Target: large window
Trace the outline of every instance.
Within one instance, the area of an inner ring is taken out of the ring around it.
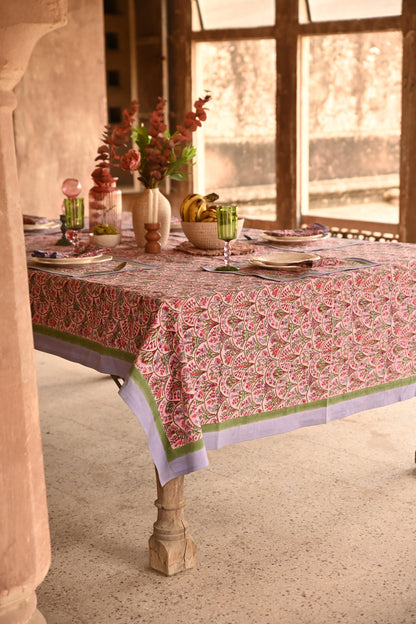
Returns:
[[[197,188],[205,193],[214,191],[218,193],[222,201],[238,201],[241,216],[252,216],[254,206],[258,218],[268,219],[273,218],[276,201],[275,168],[275,72],[269,69],[275,67],[275,42],[271,40],[242,40],[198,43],[195,50],[196,66],[196,93],[208,91],[212,94],[207,121],[197,139],[202,138],[198,145]]]
[[[318,219],[331,226],[369,229],[374,228],[416,243],[416,175],[416,94],[413,77],[416,73],[416,44],[412,35],[416,18],[415,0],[263,0],[121,0],[135,5],[137,34],[135,44],[138,92],[144,121],[158,94],[167,94],[171,127],[184,118],[194,98],[207,89],[213,94],[207,122],[194,137],[198,142],[197,163],[187,181],[173,182],[168,192],[174,208],[189,191],[217,192],[224,201],[237,201],[249,225],[256,227],[292,227]]]
[[[321,219],[386,224],[396,236],[398,231],[401,154],[402,70],[403,30],[401,0],[353,0],[344,4],[334,0],[299,0],[299,8],[284,0],[262,3],[246,0],[225,3],[218,0],[193,0],[193,86],[211,91],[213,97],[208,121],[199,138],[199,164],[194,186],[208,192],[216,190],[224,200],[238,202],[242,214],[260,227],[267,223],[288,227],[317,218]]]
[[[253,27],[271,25],[275,23],[275,0],[262,0],[259,2],[253,2],[253,0],[192,0],[193,4],[193,30]]]
[[[312,22],[328,21],[370,18],[390,16],[396,16],[401,14],[401,0],[349,0],[345,3],[338,0],[302,0],[301,5],[304,5],[304,12]]]
[[[304,96],[300,104],[303,110],[304,138],[301,147],[303,152],[302,183],[302,213],[331,218],[348,218],[353,220],[392,223],[399,223],[399,208],[398,199],[400,155],[402,34],[395,32],[372,32],[308,37],[304,39],[302,79],[305,83]]]

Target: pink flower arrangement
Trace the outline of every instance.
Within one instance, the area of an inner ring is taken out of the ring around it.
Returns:
[[[140,165],[141,159],[140,153],[139,153],[134,149],[130,149],[125,155],[121,156],[120,161],[120,165],[123,170],[133,173],[138,169]]]
[[[207,117],[205,105],[211,98],[210,94],[198,99],[194,103],[194,110],[187,113],[183,125],[178,125],[172,135],[166,126],[164,113],[166,101],[159,97],[158,103],[150,118],[150,126],[148,130],[144,125],[132,125],[139,106],[136,101],[131,102],[130,108],[123,111],[123,123],[114,127],[106,126],[103,138],[103,144],[98,149],[98,155],[95,160],[99,162],[92,174],[96,186],[106,186],[115,180],[111,174],[111,167],[118,167],[130,173],[138,172],[138,178],[146,188],[154,188],[160,185],[163,180],[168,177],[174,180],[181,180],[186,179],[185,166],[194,164],[193,159],[196,153],[196,148],[190,144],[192,135]],[[137,149],[129,146],[131,138]]]
[[[177,125],[175,131],[172,135],[167,127],[164,117],[165,101],[160,97],[150,119],[150,126],[148,130],[143,124],[132,128],[132,134],[133,142],[137,145],[141,160],[138,170],[140,180],[146,188],[153,188],[159,186],[164,179],[169,177],[174,180],[182,180],[187,178],[183,170],[186,165],[193,165],[193,159],[196,153],[196,147],[190,145],[191,136],[207,117],[205,105],[211,98],[210,94],[195,101],[194,106],[195,110],[187,113],[183,125]]]
[[[130,104],[130,108],[123,111],[123,123],[114,127],[107,125],[102,138],[103,143],[97,150],[98,154],[95,159],[98,163],[91,175],[94,181],[96,187],[109,187],[116,180],[111,174],[111,167],[121,167],[124,160],[130,152],[126,155],[123,155],[130,143],[131,128],[135,122],[135,118],[138,108],[138,103],[134,101]],[[134,150],[129,150],[134,152],[134,157],[130,155],[129,165],[128,169],[131,173],[139,168],[140,162],[140,155]]]

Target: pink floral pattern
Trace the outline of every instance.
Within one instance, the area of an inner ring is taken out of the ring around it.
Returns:
[[[296,406],[416,376],[416,245],[365,243],[354,246],[328,249],[327,256],[343,258],[355,256],[379,262],[377,266],[313,277],[305,277],[280,283],[245,275],[226,276],[201,270],[203,266],[219,264],[218,258],[194,257],[172,249],[178,243],[172,240],[169,248],[158,255],[140,254],[130,238],[117,251],[117,255],[154,265],[160,269],[75,279],[39,271],[29,271],[33,325],[56,330],[130,355],[154,396],[168,441],[174,450],[201,439],[203,427],[228,420]]]

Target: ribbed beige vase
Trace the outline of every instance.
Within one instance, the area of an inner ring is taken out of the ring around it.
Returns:
[[[157,220],[160,224],[160,233],[161,237],[159,241],[162,249],[166,246],[169,236],[171,220],[171,206],[169,200],[160,192],[159,188],[153,188],[151,189],[146,189],[138,195],[132,208],[132,216],[133,228],[137,245],[141,248],[144,248],[146,242],[145,237],[145,231],[144,224],[149,222],[149,218],[151,218],[151,214],[157,214]]]

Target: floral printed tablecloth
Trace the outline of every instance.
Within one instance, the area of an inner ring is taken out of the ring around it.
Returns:
[[[250,275],[251,268],[232,274],[204,271],[222,262],[220,257],[191,256],[177,249],[182,239],[171,237],[169,247],[158,255],[146,254],[137,248],[131,235],[125,234],[123,244],[113,251],[116,265],[121,257],[133,261],[120,272],[91,275],[91,265],[50,273],[46,270],[28,270],[35,346],[126,379],[119,393],[136,414],[147,433],[149,446],[162,482],[208,465],[206,449],[327,421],[369,408],[414,396],[416,385],[416,245],[327,240],[314,243],[322,257],[336,257],[341,263],[331,271],[326,266],[294,274],[265,269],[261,275]],[[52,243],[54,239],[34,235],[26,240],[30,249]],[[267,246],[253,246],[253,253],[267,254]],[[234,260],[244,266],[248,256],[235,256]],[[111,263],[101,264],[96,270],[111,269]],[[308,252],[315,246],[308,242]]]

